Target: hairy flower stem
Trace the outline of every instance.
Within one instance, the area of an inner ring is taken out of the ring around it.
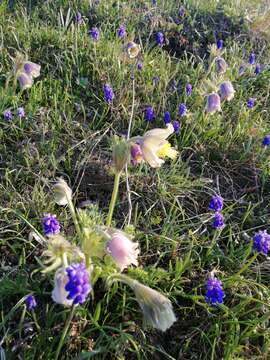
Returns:
[[[60,352],[64,343],[65,338],[67,334],[68,330],[70,326],[70,324],[74,315],[75,310],[75,306],[73,305],[70,312],[68,317],[67,317],[66,321],[62,334],[60,341],[58,345],[54,359],[55,360],[57,360],[59,358]]]
[[[76,231],[82,243],[84,238],[81,230],[80,224],[79,224],[77,216],[76,211],[71,199],[67,198],[68,202],[68,204],[70,211],[74,224]]]
[[[114,185],[111,199],[109,209],[108,215],[106,221],[106,226],[109,227],[111,226],[111,223],[114,210],[118,193],[119,186],[121,174],[121,171],[117,172],[116,172],[114,180]]]

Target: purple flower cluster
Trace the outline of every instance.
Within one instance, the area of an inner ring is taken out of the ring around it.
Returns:
[[[69,300],[73,300],[74,305],[78,304],[82,304],[85,300],[91,289],[91,287],[89,283],[89,275],[83,263],[78,263],[80,264],[73,264],[67,267],[66,270],[68,281],[65,286],[65,290],[68,292],[67,299]]]
[[[144,121],[151,122],[155,119],[155,116],[153,108],[149,105],[148,105],[145,110],[144,118],[146,120]]]
[[[99,30],[95,27],[94,27],[88,31],[89,36],[90,36],[93,41],[97,42],[99,38]]]
[[[163,118],[163,120],[165,124],[165,125],[169,124],[171,120],[171,116],[169,111],[165,111]]]
[[[270,144],[270,135],[265,135],[262,141],[262,146],[268,147]]]
[[[270,249],[270,235],[266,232],[268,231],[260,231],[254,235],[253,238],[253,249],[258,252],[267,255]]]
[[[223,201],[222,197],[218,196],[213,196],[210,200],[209,204],[208,209],[214,211],[215,213],[213,217],[212,226],[212,227],[216,229],[221,228],[224,226],[224,218],[222,214],[220,212],[223,208]]]
[[[58,234],[60,231],[60,226],[59,222],[56,217],[56,215],[51,215],[53,214],[46,213],[43,218],[42,220],[43,232],[45,236],[49,236]]]
[[[155,37],[157,45],[162,46],[164,42],[164,34],[161,32],[157,32]]]
[[[123,24],[121,25],[120,26],[117,31],[117,34],[118,38],[122,39],[123,38],[126,36],[126,30],[124,25]]]
[[[27,310],[30,311],[34,309],[35,307],[36,309],[37,303],[35,297],[33,295],[29,295],[25,298],[25,302]]]
[[[216,306],[223,303],[224,294],[221,281],[214,277],[212,277],[208,279],[206,283],[206,288],[205,301],[212,306]]]
[[[255,99],[251,98],[250,97],[247,101],[247,108],[249,109],[253,108],[255,103]]]
[[[219,212],[216,212],[214,215],[213,219],[212,224],[211,224],[214,229],[218,229],[223,227],[224,225],[224,219],[223,215]]]
[[[13,115],[11,110],[9,109],[8,109],[3,112],[3,114],[4,120],[9,121],[11,121],[13,119]],[[25,117],[25,112],[23,107],[19,107],[18,109],[17,107],[16,115],[21,119]]]
[[[114,96],[113,90],[112,89],[110,85],[109,84],[105,84],[103,87],[104,100],[108,103],[112,103]]]
[[[192,92],[192,86],[189,82],[186,86],[186,90],[185,88],[186,92],[186,96],[191,96]]]
[[[182,103],[179,105],[178,112],[179,117],[183,117],[186,113],[187,109],[186,105],[183,103]]]
[[[218,39],[216,43],[217,49],[220,50],[223,48],[223,40],[222,39]]]

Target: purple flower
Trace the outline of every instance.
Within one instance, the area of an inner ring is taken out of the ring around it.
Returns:
[[[121,39],[125,37],[126,35],[126,30],[124,25],[120,25],[120,26],[117,31],[117,34],[118,38],[122,38]]]
[[[265,146],[269,146],[270,144],[270,135],[265,135],[262,141],[262,145]]]
[[[82,304],[85,300],[91,289],[91,287],[89,283],[89,275],[83,263],[79,263],[81,264],[73,264],[67,267],[66,270],[68,280],[65,286],[65,290],[68,292],[67,299],[69,300],[73,300],[73,305],[80,304]]]
[[[163,46],[164,40],[164,34],[161,32],[157,32],[155,37],[157,45],[161,46],[162,44]]]
[[[220,212],[216,212],[213,218],[212,225],[211,223],[212,228],[216,229],[221,228],[224,226],[224,220],[223,216]]]
[[[27,310],[30,311],[34,309],[37,305],[37,303],[35,297],[33,295],[29,295],[25,298],[25,302]]]
[[[21,118],[25,117],[25,112],[23,107],[19,107],[17,110],[17,115],[20,119]]]
[[[177,133],[179,133],[179,122],[176,120],[174,120],[173,123],[174,132]]]
[[[179,17],[184,17],[185,13],[185,8],[182,6],[181,6],[178,13]]]
[[[261,68],[260,64],[256,64],[254,72],[255,75],[257,75],[261,72]]]
[[[40,75],[41,66],[33,62],[27,61],[23,64],[23,72],[27,75],[34,78],[39,77]]]
[[[270,235],[265,231],[260,231],[254,235],[253,238],[253,249],[258,252],[267,255],[269,250],[270,250]]]
[[[131,145],[130,151],[131,161],[132,165],[136,165],[142,162],[143,160],[142,152],[141,148],[139,144],[134,143],[134,144]]]
[[[205,301],[212,306],[215,306],[223,303],[224,294],[221,281],[214,277],[212,277],[208,279],[206,283],[206,288]]]
[[[185,104],[183,103],[182,102],[179,106],[178,110],[178,114],[181,118],[182,117],[186,114],[187,109]]]
[[[231,82],[230,81],[226,81],[221,84],[220,85],[221,100],[225,100],[229,101],[233,99],[235,91]]]
[[[186,94],[187,96],[191,96],[192,92],[192,86],[189,82],[186,86],[186,87],[185,91],[186,89]]]
[[[253,98],[249,98],[247,101],[247,108],[250,109],[254,107],[255,99]]]
[[[163,119],[165,124],[168,125],[166,124],[170,123],[171,119],[170,112],[168,111],[167,110],[164,114]]]
[[[110,85],[109,84],[105,84],[103,87],[104,100],[108,103],[112,103],[114,96],[113,90],[112,89]]]
[[[89,36],[91,37],[93,41],[97,42],[99,37],[99,30],[95,27],[94,27],[88,31]]]
[[[217,49],[220,50],[223,48],[223,40],[222,39],[218,39],[216,43]]]
[[[137,68],[140,72],[142,70],[143,66],[144,65],[140,62],[137,64]]]
[[[79,25],[83,23],[83,19],[81,13],[79,12],[78,11],[75,15],[75,22]]]
[[[33,84],[33,80],[32,76],[27,74],[24,72],[23,72],[19,74],[17,78],[18,79],[21,90],[24,90],[31,87]]]
[[[251,66],[252,65],[255,63],[255,56],[254,52],[251,52],[249,56],[248,62]]]
[[[47,236],[55,235],[59,233],[60,231],[60,226],[59,222],[56,217],[56,215],[51,215],[53,214],[46,213],[42,219],[42,223],[44,235]]]
[[[152,0],[152,5],[157,5],[157,0]]]
[[[153,110],[151,106],[148,105],[145,110],[144,118],[147,122],[151,122],[155,119],[155,115]]]
[[[220,196],[217,195],[212,197],[209,203],[208,209],[217,212],[221,211],[223,207],[223,198]]]
[[[216,69],[216,70],[218,74],[222,74],[226,72],[227,68],[227,64],[223,57],[217,57],[215,61]]]
[[[208,95],[207,98],[206,112],[211,113],[215,113],[217,111],[221,111],[220,101],[221,103],[220,96],[216,93],[212,93]]]
[[[244,73],[246,66],[245,64],[241,64],[239,68],[239,75],[242,75]]]
[[[13,117],[11,110],[8,109],[4,111],[3,114],[5,120],[7,121],[11,121]]]

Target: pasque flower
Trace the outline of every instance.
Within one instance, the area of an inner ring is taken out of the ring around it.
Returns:
[[[216,93],[212,93],[208,95],[207,98],[206,112],[211,114],[216,112],[217,111],[221,111],[221,103],[220,96]]]
[[[220,84],[220,89],[221,99],[229,101],[233,99],[235,91],[231,82],[230,81],[226,81]]]
[[[130,59],[135,58],[139,55],[140,51],[140,45],[136,44],[136,43],[132,41],[130,42],[125,46],[127,54]]]
[[[60,177],[57,182],[53,187],[55,201],[58,205],[62,205],[63,206],[68,204],[72,199],[72,191],[71,189],[66,182],[66,181],[61,178]]]
[[[147,286],[143,285],[137,281],[134,281],[132,288],[133,288],[136,298],[142,310],[146,323],[155,328],[164,332],[165,331],[172,326],[173,323],[177,320],[173,311],[172,305],[170,300],[166,297],[157,291]]]
[[[43,218],[42,221],[43,231],[45,236],[55,235],[59,233],[60,231],[60,226],[59,222],[56,217],[56,215],[52,215],[48,213],[46,213]]]
[[[223,198],[221,196],[215,195],[217,196],[213,196],[210,201],[209,204],[208,208],[213,211],[218,212],[222,210],[223,206]]]
[[[134,144],[131,145],[130,149],[131,163],[134,165],[136,165],[142,162],[143,160],[142,152],[141,148],[139,144],[134,143]]]
[[[85,267],[84,263],[80,263],[76,264],[72,264],[66,268],[67,278],[68,280],[65,286],[65,290],[68,292],[67,297],[68,300],[72,300],[73,305],[82,304],[86,299],[91,289],[89,281],[89,276],[88,272]]]
[[[139,251],[138,246],[140,245],[136,242],[132,242],[124,232],[117,230],[111,234],[111,239],[107,242],[106,249],[107,253],[111,255],[121,272],[127,267],[132,264],[136,266],[138,265],[138,259]]]
[[[25,298],[25,302],[27,310],[30,311],[36,308],[37,304],[35,297],[33,295],[29,295]]]
[[[151,167],[156,168],[160,167],[164,162],[163,158],[168,157],[172,159],[175,159],[178,153],[175,149],[172,148],[170,144],[166,139],[174,132],[174,128],[171,123],[167,125],[167,128],[163,129],[158,128],[147,131],[143,137],[139,136],[135,138],[137,143],[140,145],[142,153],[143,158]]]
[[[17,81],[18,79],[19,83],[21,90],[24,90],[31,87],[33,85],[33,81],[34,82],[32,77],[23,72],[21,72],[17,77]]]
[[[40,76],[40,74],[41,66],[33,62],[27,61],[23,63],[23,66],[22,71],[29,76],[33,78],[36,78]]]
[[[72,306],[73,300],[67,298],[68,294],[68,291],[66,291],[65,287],[69,280],[67,274],[66,269],[63,267],[57,270],[54,277],[54,288],[52,292],[52,297],[53,301],[57,303],[68,307]]]
[[[83,23],[83,19],[82,16],[80,12],[77,12],[75,15],[75,22],[79,25],[81,25]]]
[[[222,288],[222,284],[220,280],[219,281],[216,277],[212,277],[208,279],[206,283],[206,290],[205,301],[209,304],[213,306],[215,306],[223,303],[224,293]]]
[[[266,232],[268,231],[260,231],[254,235],[253,240],[253,249],[258,252],[267,255],[270,249],[270,235]]]

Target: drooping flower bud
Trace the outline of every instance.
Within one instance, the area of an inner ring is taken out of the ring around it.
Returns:
[[[218,74],[222,74],[226,72],[227,68],[227,64],[223,57],[218,57],[215,59],[216,71]]]
[[[113,151],[113,160],[116,171],[118,172],[122,171],[125,166],[127,163],[129,158],[130,146],[126,139],[115,136],[114,140]]]
[[[72,191],[64,179],[60,178],[57,183],[53,186],[55,202],[59,205],[61,205],[63,206],[68,204],[72,199]]]
[[[207,113],[215,113],[217,111],[221,111],[221,103],[220,96],[216,93],[212,93],[207,96],[207,102],[206,109]]]
[[[220,85],[220,89],[221,99],[229,101],[233,99],[235,91],[231,82],[230,81],[226,81],[221,84]]]

